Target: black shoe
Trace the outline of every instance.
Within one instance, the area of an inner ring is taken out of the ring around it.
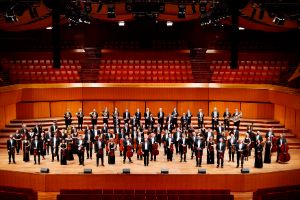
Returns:
[[[11,162],[7,163],[10,164],[11,164]]]
[[[217,165],[217,168],[219,168],[219,165]]]
[[[125,160],[123,160],[123,164],[125,164]]]
[[[223,165],[221,165],[221,168],[223,168]]]
[[[239,165],[237,165],[236,168],[239,168]]]
[[[187,162],[185,159],[184,162]]]

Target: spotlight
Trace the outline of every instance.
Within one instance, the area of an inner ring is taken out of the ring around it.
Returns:
[[[182,4],[181,4],[179,5],[178,6],[178,18],[185,18],[186,10],[186,6]]]
[[[244,27],[240,27],[237,29],[241,30],[245,30],[245,28]]]
[[[119,21],[118,24],[120,26],[125,26],[125,21]]]
[[[166,24],[168,27],[173,26],[173,22],[171,21],[167,21]]]
[[[115,6],[113,4],[109,4],[107,7],[107,17],[110,18],[115,18],[116,17],[115,10]]]

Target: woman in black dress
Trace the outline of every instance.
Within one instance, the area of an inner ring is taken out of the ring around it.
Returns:
[[[69,134],[65,140],[66,140],[67,146],[67,160],[74,160],[73,151],[73,140],[70,134]]]
[[[265,145],[265,150],[264,163],[271,163],[271,157],[272,141],[271,142],[270,137],[268,137],[266,142]]]
[[[251,146],[250,148],[251,144],[251,138],[250,138],[248,133],[247,132],[244,140],[244,144],[246,145],[246,148],[244,152],[244,159],[248,161],[248,156],[250,156],[250,150]]]
[[[257,140],[257,146],[255,150],[255,162],[254,167],[257,168],[262,168],[263,166],[263,159],[262,157],[263,147],[260,141],[261,140]]]
[[[63,138],[61,145],[60,143],[61,158],[61,165],[66,165],[67,163],[67,144],[66,144],[64,139]]]
[[[22,148],[23,146],[23,160],[24,162],[28,162],[30,159],[30,155],[29,157],[30,151],[30,142],[27,138],[27,137],[26,135],[23,141]]]
[[[115,164],[115,144],[112,137],[111,139],[110,137],[110,140],[108,144],[109,146],[108,162],[108,164]]]
[[[212,135],[209,139],[209,141],[207,143],[207,164],[214,164],[214,141]]]

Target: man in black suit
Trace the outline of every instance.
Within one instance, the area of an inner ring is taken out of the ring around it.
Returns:
[[[34,161],[35,163],[33,164],[36,164],[36,157],[38,157],[38,164],[40,164],[40,156],[42,152],[41,153],[43,146],[42,148],[42,143],[38,138],[38,136],[35,136],[35,138],[32,143],[32,147],[34,152]]]
[[[177,130],[174,134],[174,141],[176,152],[177,155],[180,151],[179,152],[180,149],[179,148],[180,144],[179,146],[179,141],[181,137],[181,132],[180,128],[177,128]]]
[[[15,159],[15,155],[16,141],[14,140],[12,135],[10,135],[10,137],[7,141],[7,149],[9,160],[9,164],[11,163],[11,159],[15,165],[16,164]]]
[[[184,112],[181,118],[181,127],[183,131],[187,129],[188,125],[188,119],[185,113]]]
[[[159,112],[157,113],[158,123],[158,125],[159,123],[161,127],[163,127],[164,121],[164,113],[162,109],[163,108],[159,108]]]
[[[21,148],[22,140],[22,136],[19,131],[20,130],[16,130],[16,132],[14,136],[13,137],[14,141],[15,139],[16,145],[16,149],[17,155],[18,155]]]
[[[60,139],[56,133],[52,139],[51,137],[51,148],[52,158],[52,162],[54,161],[54,157],[58,158],[57,159],[58,162],[59,160],[59,153]]]
[[[237,141],[238,139],[239,141],[239,131],[236,126],[234,126],[232,131],[231,131],[234,135]]]
[[[123,112],[123,116],[124,124],[129,123],[130,117],[130,113],[126,107],[124,114]]]
[[[186,155],[187,151],[188,141],[184,132],[182,135],[182,137],[179,141],[179,145],[180,157],[181,158],[180,161],[181,163],[183,158],[185,163],[186,161]]]
[[[42,129],[42,128],[37,122],[35,126],[33,129],[33,132],[36,133],[34,134],[38,136],[39,139],[41,137]],[[27,135],[26,133],[25,135]]]
[[[168,136],[165,140],[166,140],[166,149],[167,159],[168,161],[172,161],[173,153],[173,147],[172,149],[173,145],[173,141],[174,141],[172,137],[172,135],[170,132]]]
[[[238,168],[241,161],[241,168],[243,168],[244,160],[244,151],[246,150],[246,146],[243,142],[242,140],[238,140],[238,144],[236,145],[237,157],[237,164],[236,168]]]
[[[173,109],[172,116],[172,122],[173,126],[178,127],[177,121],[178,113],[176,107]]]
[[[219,123],[216,128],[217,134],[217,141],[219,141],[220,137],[221,137],[223,132],[224,132],[224,128],[221,123]]]
[[[97,114],[95,107],[92,112],[90,114],[92,126],[94,128],[95,125],[97,125],[98,113]]]
[[[123,141],[124,150],[123,155],[124,153],[123,158],[123,163],[125,163],[127,155],[127,147],[130,146],[132,147],[132,151],[133,151],[133,147],[132,142],[129,138],[127,134],[125,137],[124,143]],[[131,157],[128,157],[130,163],[132,163]]]
[[[280,134],[280,135],[277,141],[277,157],[276,162],[280,161],[279,160],[279,156],[281,152],[281,149],[282,145],[286,144],[287,142],[285,136],[285,134]]]
[[[145,127],[147,130],[150,125],[150,117],[151,113],[149,108],[146,108],[146,110],[144,114],[145,122]]]
[[[225,130],[229,130],[230,126],[230,120],[231,114],[228,109],[227,107],[223,115],[224,121],[224,126]]]
[[[76,114],[78,121],[78,129],[82,130],[83,121],[84,115],[84,113],[83,113],[81,108],[79,108],[78,112]]]
[[[226,146],[224,142],[223,143],[223,138],[220,138],[220,139],[216,146],[217,156],[217,169],[221,163],[221,168],[223,168],[224,158],[225,148]]]
[[[201,167],[202,161],[203,150],[205,146],[205,143],[204,138],[201,138],[200,135],[198,135],[195,141],[194,145],[196,160],[196,167]]]
[[[108,108],[106,106],[104,110],[102,113],[103,119],[103,123],[104,123],[108,124],[108,120],[110,115],[109,114]]]
[[[191,123],[192,116],[193,116],[190,110],[191,109],[188,109],[186,114],[188,121],[188,125],[192,124]]]
[[[70,126],[72,122],[72,115],[69,109],[67,109],[67,110],[64,114],[66,128],[67,130],[68,126]]]
[[[98,168],[99,164],[99,157],[101,160],[101,165],[104,166],[104,155],[105,143],[103,139],[99,137],[95,144],[96,158],[96,164]]]
[[[149,164],[149,153],[151,150],[151,144],[145,136],[144,141],[142,144],[142,150],[144,158],[144,166],[148,166]]]
[[[22,124],[22,128],[19,130],[19,134],[25,136],[25,134],[28,138],[29,134],[28,136],[28,130],[26,126],[26,124]],[[33,131],[34,131],[34,130],[33,129]]]
[[[212,113],[211,112],[212,124],[212,129],[215,130],[215,129],[219,123],[219,112],[218,112],[216,107],[214,107],[214,109]]]
[[[94,139],[95,135],[94,137],[94,131],[90,130],[88,130],[85,134],[85,138],[84,138],[86,146],[87,159],[90,159],[88,158],[92,159],[92,155]]]
[[[137,108],[137,110],[135,114],[136,118],[136,125],[140,127],[141,126],[140,123],[141,117],[141,113],[139,108]]]
[[[54,136],[58,129],[57,122],[55,121],[53,121],[53,123],[50,128],[52,138]]]
[[[198,123],[198,127],[199,129],[203,127],[204,118],[204,114],[202,110],[203,109],[199,109],[199,111],[197,115]]]
[[[233,133],[231,131],[230,137],[227,142],[229,143],[227,144],[229,153],[228,152],[229,158],[229,163],[232,159],[232,162],[234,162],[234,155],[235,153],[237,140]]]

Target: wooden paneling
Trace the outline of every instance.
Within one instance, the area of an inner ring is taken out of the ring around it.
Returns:
[[[0,129],[4,128],[6,123],[5,108],[6,107],[2,105],[1,107],[0,105]]]
[[[274,104],[274,119],[280,121],[281,124],[285,124],[285,107],[284,105]]]
[[[241,106],[241,110],[243,114],[243,117],[246,118],[265,119],[272,119],[274,116],[274,105],[269,103],[243,103],[242,101]]]
[[[16,119],[16,104],[9,104],[11,105],[6,105],[5,108],[5,123],[8,124],[9,124],[11,120]]]
[[[235,88],[210,88],[209,91],[209,100],[228,101],[247,101],[252,102],[250,101],[257,102],[268,102],[269,100],[269,94],[267,89],[255,89]]]
[[[80,101],[62,101],[60,102],[52,102],[50,103],[51,111],[51,117],[62,117],[67,110],[68,109],[70,109],[70,111],[74,117],[75,114],[78,110],[78,108],[82,108],[82,102]]]
[[[116,108],[117,107],[119,111],[119,113],[122,117],[123,116],[123,112],[124,112],[126,108],[128,109],[132,117],[135,113],[137,108],[139,108],[142,113],[144,112],[145,108],[145,101],[115,101],[114,103]]]
[[[186,113],[189,108],[191,112],[192,112],[193,116],[197,116],[198,110],[201,108],[203,111],[205,116],[207,116],[208,110],[208,101],[178,101],[177,103],[178,107],[179,108],[177,108],[180,115],[184,112]]]
[[[292,108],[286,106],[285,119],[285,127],[292,130],[293,131],[295,131],[296,125],[296,110]]]
[[[300,111],[300,95],[294,94],[290,94],[282,92],[276,91],[269,91],[270,95],[270,102],[277,104],[286,105],[290,107],[290,108],[299,109]]]
[[[209,115],[210,115],[214,108],[215,106],[218,110],[220,115],[223,116],[223,112],[224,113],[226,108],[228,107],[230,113],[233,113],[234,112],[236,108],[240,111],[241,105],[240,107],[240,102],[232,102],[216,101],[212,101],[210,102],[209,103]]]
[[[296,128],[295,126],[295,131],[292,132],[299,138],[300,138],[300,110],[296,110],[296,121],[295,119],[296,123],[295,121]]]
[[[110,116],[114,109],[114,102],[110,101],[83,101],[83,111],[86,117],[87,116],[88,116],[90,112],[92,112],[94,108],[95,108],[99,115],[100,116],[102,116],[102,111],[107,107],[110,114]]]
[[[146,103],[146,107],[149,107],[151,112],[154,113],[154,117],[155,115],[156,117],[159,110],[159,108],[163,108],[163,110],[165,114],[165,116],[166,116],[173,111],[174,107],[177,107],[177,102],[175,101],[147,101]]]
[[[18,103],[17,106],[17,119],[25,119],[42,118],[49,118],[50,116],[50,103],[48,102],[37,102],[33,103]]]

